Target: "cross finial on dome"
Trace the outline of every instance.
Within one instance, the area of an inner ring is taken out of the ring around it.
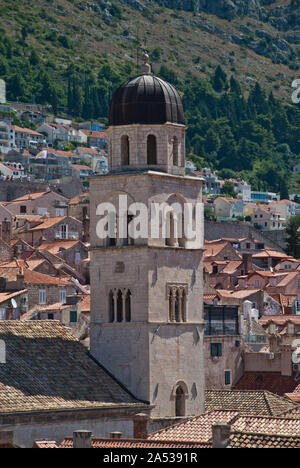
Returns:
[[[151,67],[149,63],[149,55],[148,55],[145,50],[142,57],[143,64],[141,68],[142,74],[151,74]]]

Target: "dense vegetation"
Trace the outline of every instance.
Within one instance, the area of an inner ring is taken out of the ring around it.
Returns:
[[[157,74],[176,86],[183,97],[187,127],[187,149],[189,156],[199,169],[204,166],[218,170],[221,177],[242,177],[249,182],[254,190],[269,190],[279,192],[284,199],[289,193],[300,193],[300,176],[293,173],[293,168],[300,160],[300,106],[285,104],[274,97],[272,93],[266,93],[259,84],[253,85],[249,93],[246,89],[242,90],[234,70],[229,77],[219,65],[205,80],[188,70],[183,76],[169,66],[162,64],[157,70]],[[4,30],[0,30],[0,76],[6,80],[8,100],[17,101],[33,102],[51,105],[54,113],[65,114],[77,119],[100,119],[106,122],[111,96],[115,89],[124,81],[136,74],[134,62],[129,60],[117,61],[112,62],[106,54],[94,60],[85,61],[79,51],[79,45],[72,40],[72,35],[61,34],[51,27],[42,38],[45,48],[42,55],[39,48],[28,38],[37,34],[34,18],[21,15],[19,21],[23,25],[15,40],[6,34]],[[113,3],[110,9],[111,21],[119,21],[122,15],[121,9]],[[162,50],[156,46],[150,51],[152,63],[159,62]],[[63,55],[65,51],[68,58],[63,66],[55,60],[55,53]],[[72,60],[76,54],[80,55],[80,60]],[[41,10],[46,20],[48,12]]]

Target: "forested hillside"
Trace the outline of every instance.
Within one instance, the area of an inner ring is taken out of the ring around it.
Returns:
[[[187,148],[191,158],[200,166],[208,166],[220,170],[223,177],[240,175],[251,183],[253,189],[265,189],[282,192],[282,196],[300,191],[300,176],[292,173],[292,169],[300,160],[300,106],[291,103],[292,81],[300,76],[299,62],[300,50],[300,5],[298,0],[278,1],[181,1],[172,0],[157,2],[126,0],[110,2],[105,0],[8,1],[0,0],[0,76],[7,81],[8,100],[50,104],[55,114],[68,115],[76,119],[106,119],[111,95],[121,83],[137,73],[137,55],[142,45],[149,51],[154,72],[175,85],[183,96],[187,126]]]

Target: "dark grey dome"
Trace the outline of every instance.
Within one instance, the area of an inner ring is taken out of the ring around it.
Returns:
[[[168,123],[184,124],[184,115],[182,101],[177,91],[173,86],[157,77],[153,76],[149,74],[145,74],[128,81],[118,88],[114,94],[111,102],[109,116],[109,125],[117,126],[118,125],[143,124],[161,124]]]

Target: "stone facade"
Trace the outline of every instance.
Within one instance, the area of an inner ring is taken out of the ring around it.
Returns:
[[[204,340],[205,348],[205,375],[206,389],[229,389],[234,388],[234,386],[242,376],[244,371],[244,349],[242,337],[239,335],[234,336],[206,336]],[[212,343],[220,343],[222,351],[222,356],[211,356],[211,347]],[[230,383],[225,383],[225,371],[230,372]]]
[[[152,413],[153,417],[176,417],[176,390],[179,386],[184,390],[185,415],[200,414],[204,408],[204,382],[202,296],[203,281],[202,270],[203,244],[203,214],[196,229],[200,235],[197,240],[186,240],[184,247],[166,246],[165,239],[145,238],[135,239],[133,245],[123,245],[123,239],[116,239],[116,247],[107,247],[107,240],[99,239],[96,233],[99,218],[96,214],[98,204],[105,201],[117,204],[119,194],[127,195],[130,202],[136,201],[144,203],[150,208],[153,202],[188,201],[194,207],[202,201],[201,194],[202,181],[195,178],[188,178],[154,172],[148,172],[139,174],[124,173],[99,177],[91,180],[91,288],[92,292],[91,313],[91,353],[114,375],[129,388],[134,395],[155,405]],[[130,321],[111,322],[109,302],[111,295],[116,291],[130,291],[131,309]],[[184,288],[186,296],[185,322],[170,322],[170,290],[174,286]]]
[[[67,215],[68,202],[67,198],[57,193],[50,191],[45,192],[41,192],[40,196],[34,195],[26,195],[22,196],[18,199],[14,200],[6,205],[7,210],[14,215],[24,214],[29,215],[39,215],[47,213],[50,217],[63,216]]]
[[[117,171],[127,169],[148,169],[161,170],[165,172],[181,175],[185,175],[185,141],[184,137],[185,127],[182,125],[167,124],[161,125],[126,125],[110,127],[109,132],[109,150],[110,154],[109,163],[109,171]],[[147,139],[150,135],[154,136],[156,140],[156,155],[157,162],[153,164],[147,163]],[[122,143],[122,137],[128,137],[129,142],[128,147],[127,162],[124,153],[124,146]]]

